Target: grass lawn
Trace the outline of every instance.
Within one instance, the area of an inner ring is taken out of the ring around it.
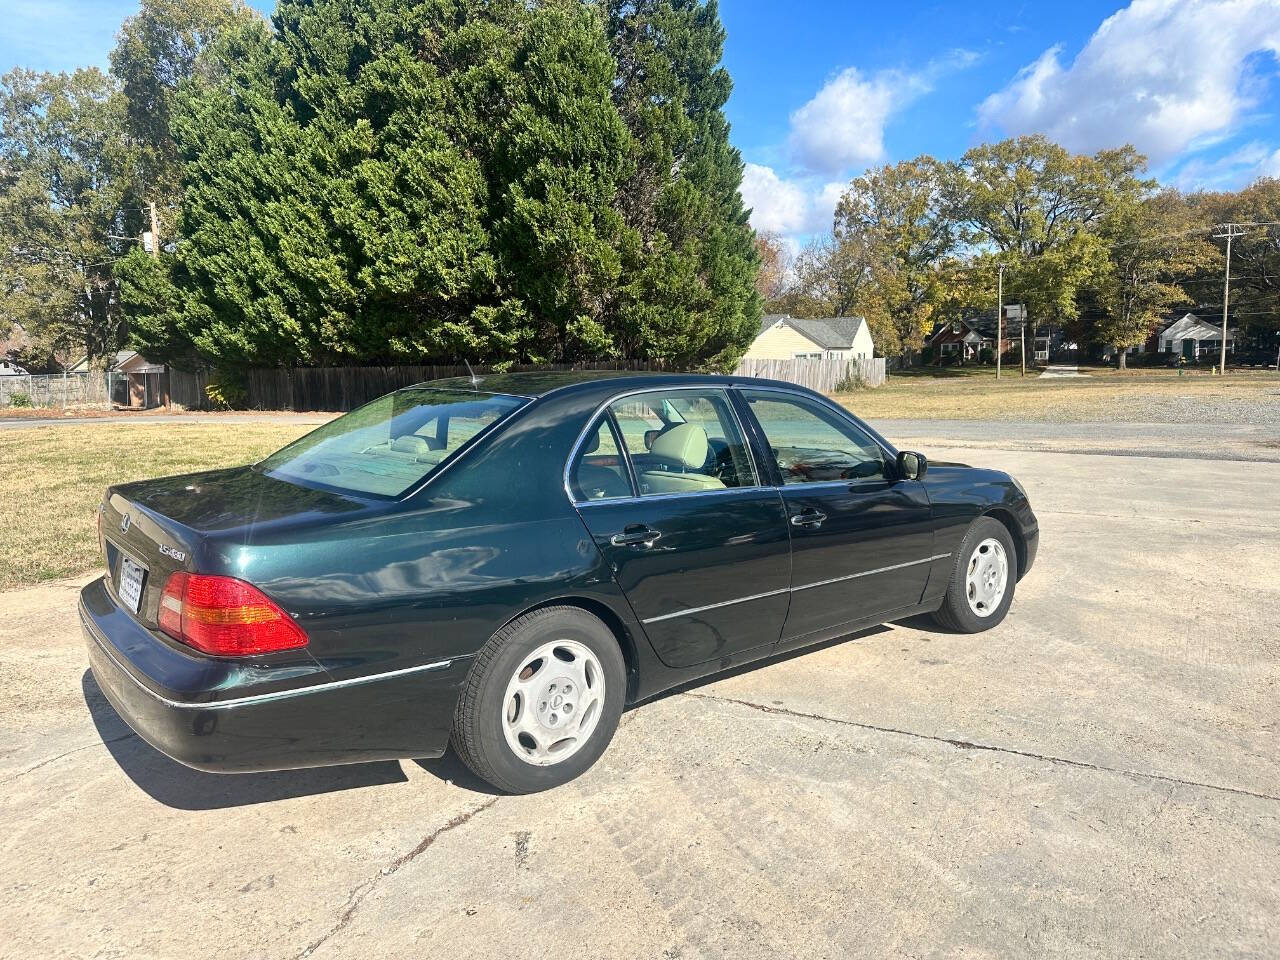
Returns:
[[[0,590],[85,572],[99,565],[96,531],[96,509],[107,486],[116,483],[252,462],[314,428],[312,424],[211,424],[75,425],[0,431],[0,514],[8,519],[0,549]]]
[[[1273,371],[1229,372],[1226,377],[1212,376],[1206,371],[1188,371],[1180,377],[1177,370],[1092,368],[1081,367],[1082,378],[1043,379],[1031,372],[1023,379],[1016,368],[1006,368],[998,381],[991,367],[944,368],[926,373],[914,370],[892,375],[886,386],[838,395],[834,398],[865,418],[1098,421],[1116,418],[1129,419],[1124,413],[1138,403],[1181,397],[1231,399],[1262,397],[1280,391],[1280,375]]]

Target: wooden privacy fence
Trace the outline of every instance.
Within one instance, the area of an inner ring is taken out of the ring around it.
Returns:
[[[829,358],[797,358],[793,359],[743,359],[735,370],[735,375],[757,377],[786,381],[825,393],[862,386],[872,387],[884,385],[886,378],[886,362],[884,358],[849,359]]]
[[[252,369],[248,372],[247,387],[249,406],[256,409],[307,411],[347,411],[401,387],[436,379],[471,375],[466,365],[399,365],[375,367],[338,367],[275,369]],[[511,372],[538,372],[580,370],[611,370],[615,369],[660,372],[668,369],[661,361],[617,361],[604,363],[521,365],[510,367]],[[491,367],[475,365],[472,369],[477,376],[492,372]]]

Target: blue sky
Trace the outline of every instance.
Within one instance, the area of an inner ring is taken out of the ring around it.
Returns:
[[[757,227],[774,230],[797,241],[826,227],[841,187],[868,167],[926,153],[945,159],[957,157],[975,143],[1018,133],[1043,132],[1074,150],[1089,151],[1132,142],[1151,157],[1151,171],[1163,181],[1186,189],[1238,187],[1261,175],[1280,175],[1280,0],[1135,0],[1128,4],[1096,2],[878,2],[721,0],[721,15],[728,34],[724,60],[736,84],[728,109],[734,140],[748,164],[743,189]],[[138,7],[134,0],[0,0],[0,70],[20,65],[49,71],[105,62],[119,22]],[[273,0],[254,3],[268,11]]]

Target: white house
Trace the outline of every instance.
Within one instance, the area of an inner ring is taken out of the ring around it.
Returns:
[[[1191,360],[1203,357],[1211,358],[1220,356],[1223,332],[1221,326],[1208,323],[1191,313],[1187,313],[1160,332],[1157,337],[1158,349],[1160,353],[1177,353]],[[1229,327],[1226,332],[1228,352],[1233,352],[1237,332]]]
[[[0,376],[27,376],[29,371],[7,359],[0,358]]]
[[[774,314],[763,318],[760,332],[745,354],[743,359],[786,359],[809,358],[844,359],[869,359],[874,357],[874,345],[868,325],[863,317],[798,318]]]

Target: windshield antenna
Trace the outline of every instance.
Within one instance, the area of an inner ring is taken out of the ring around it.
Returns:
[[[468,370],[473,388],[478,388],[480,381],[474,372],[468,360],[464,357],[464,363]]]

